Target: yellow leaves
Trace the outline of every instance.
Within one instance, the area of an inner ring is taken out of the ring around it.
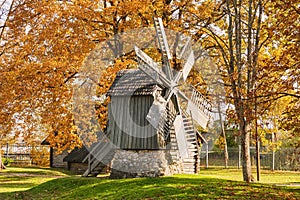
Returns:
[[[58,126],[56,131],[51,132],[47,138],[50,144],[50,146],[54,147],[57,150],[58,154],[65,150],[66,150],[70,151],[76,147],[80,147],[82,144],[82,142],[79,136],[74,130],[70,129],[68,131],[68,127],[62,126]]]
[[[217,137],[219,138],[215,141],[214,146],[215,144],[218,148],[223,149],[224,149],[225,145],[225,141],[224,137],[220,136],[221,137]]]
[[[116,59],[114,65],[108,66],[102,73],[101,78],[99,81],[99,86],[97,89],[97,95],[101,97],[103,95],[108,91],[114,80],[116,76],[117,72],[118,72],[123,69],[127,69],[132,68],[136,66],[136,62],[132,59],[120,58],[122,59]],[[102,130],[105,130],[108,114],[107,110],[108,111],[107,107],[110,100],[111,99],[107,98],[103,102],[96,105],[96,114],[98,118],[99,123]]]
[[[30,155],[33,163],[34,163],[39,166],[46,167],[50,166],[50,156],[49,149],[48,147],[44,147],[39,145],[38,147],[33,146],[33,148],[31,150]]]

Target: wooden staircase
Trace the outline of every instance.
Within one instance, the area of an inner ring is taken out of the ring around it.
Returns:
[[[178,151],[178,147],[175,131],[173,125],[170,130],[170,153],[172,161],[175,162],[179,161],[180,157]]]
[[[193,121],[190,115],[187,115],[187,113],[183,113],[183,121],[185,133],[186,138],[188,146],[188,158],[183,159],[183,172],[186,174],[194,174],[199,172],[200,168],[200,164],[199,147],[197,139],[196,130],[195,132]]]
[[[93,176],[97,176],[106,166],[110,165],[112,159],[113,159],[115,152],[114,147],[113,149],[113,144],[106,139],[104,139],[97,143],[96,145],[92,146],[90,151],[89,153],[83,161],[84,162],[88,161],[88,169],[84,172],[83,177]]]

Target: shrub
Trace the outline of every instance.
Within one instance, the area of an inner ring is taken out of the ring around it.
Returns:
[[[11,158],[2,158],[2,161],[5,166],[10,166],[10,165],[13,161],[13,159]]]

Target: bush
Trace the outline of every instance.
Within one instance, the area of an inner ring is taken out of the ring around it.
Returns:
[[[10,166],[10,165],[13,161],[13,159],[9,158],[2,158],[2,161],[5,166]]]
[[[32,148],[32,149],[30,153],[32,161],[32,163],[41,167],[49,167],[50,165],[50,157],[49,148],[39,146],[41,147],[36,147]]]

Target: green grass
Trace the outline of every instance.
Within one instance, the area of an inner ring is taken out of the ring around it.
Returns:
[[[299,183],[296,185],[300,185],[300,172],[282,171],[275,171],[273,172],[269,170],[262,170],[260,174],[260,183],[273,184],[288,184]],[[202,169],[201,173],[200,174],[204,176],[208,176],[214,178],[226,179],[227,180],[242,181],[243,179],[241,170],[236,169],[210,168],[208,169]],[[256,180],[256,172],[254,168],[253,170],[253,175]]]
[[[248,184],[241,181],[241,171],[234,169],[224,170],[226,169],[203,169],[199,175],[177,175],[169,177],[155,178],[119,179],[112,180],[106,177],[90,178],[83,178],[78,176],[66,174],[66,172],[47,169],[17,168],[10,168],[7,170],[0,172],[0,199],[98,199],[194,199],[275,199],[300,199],[300,187],[281,187],[276,184],[289,184],[296,183],[300,185],[300,173],[292,172],[273,172],[263,171],[261,177],[263,183],[256,183]]]
[[[8,167],[6,170],[0,171],[0,194],[2,193],[9,192],[22,191],[30,189],[45,182],[58,178],[62,177],[67,176],[68,172],[64,172],[63,170],[55,170],[44,168],[24,168]],[[1,196],[0,199],[2,199]]]

